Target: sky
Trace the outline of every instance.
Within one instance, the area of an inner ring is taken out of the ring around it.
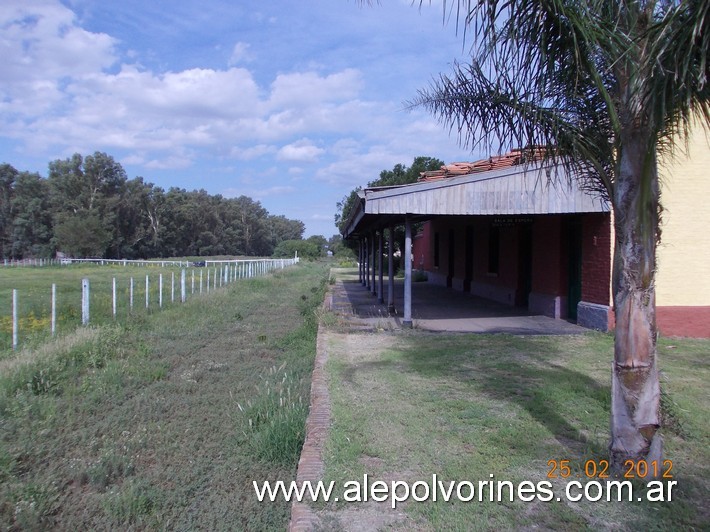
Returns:
[[[382,0],[370,3],[353,0],[1,0],[0,5],[0,162],[46,176],[49,161],[102,151],[120,161],[130,178],[141,177],[163,188],[201,189],[227,197],[246,195],[260,202],[270,213],[305,222],[305,236],[337,234],[334,222],[336,203],[357,186],[363,186],[399,163],[409,166],[416,156],[431,156],[450,162],[481,158],[459,145],[458,138],[424,109],[407,109],[406,103],[441,73],[449,73],[455,60],[465,60],[464,41],[453,19],[448,20],[440,0],[413,5],[411,0]]]

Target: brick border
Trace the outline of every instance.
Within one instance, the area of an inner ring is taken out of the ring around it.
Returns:
[[[330,399],[326,380],[325,367],[328,356],[322,328],[319,324],[317,336],[316,351],[310,397],[310,409],[306,422],[306,435],[297,470],[296,481],[299,485],[306,481],[316,482],[322,479],[324,472],[323,455],[323,448],[328,432],[330,421]],[[291,516],[288,528],[289,532],[299,532],[312,530],[319,524],[319,519],[307,503],[292,501]],[[326,296],[325,306],[331,301],[330,291]]]

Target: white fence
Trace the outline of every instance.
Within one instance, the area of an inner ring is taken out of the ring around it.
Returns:
[[[158,287],[156,295],[157,301],[151,301],[151,274],[146,274],[144,282],[145,310],[156,306],[161,309],[167,296],[166,283],[170,283],[169,295],[171,304],[175,302],[177,290],[180,303],[187,302],[188,295],[207,294],[220,288],[243,279],[249,279],[266,275],[275,270],[279,270],[298,263],[300,259],[296,257],[291,259],[210,260],[191,268],[182,267],[176,280],[176,272],[172,271],[168,277],[162,273],[157,274]],[[91,324],[91,283],[89,277],[81,280],[81,324],[86,325]],[[12,289],[12,348],[17,349],[20,330],[19,307],[21,303],[21,295],[18,290]],[[51,335],[55,336],[57,332],[57,286],[54,282],[51,287],[50,328]],[[119,296],[117,279],[113,276],[111,286],[111,307],[112,317],[116,320]],[[134,299],[136,283],[144,280],[131,277],[128,280],[128,297],[127,308],[129,313],[134,311]],[[150,261],[150,265],[173,266],[182,266],[193,264],[185,261]],[[121,263],[125,261],[109,261],[105,259],[99,263],[110,264]],[[147,261],[127,261],[131,265],[143,264]],[[153,274],[153,281],[157,275]]]
[[[12,260],[4,259],[2,265],[5,267],[36,267],[78,264],[85,263],[101,265],[121,265],[126,266],[130,265],[143,267],[152,266],[169,267],[174,266],[187,268],[191,266],[212,264],[219,265],[256,262],[290,260],[296,264],[299,260],[297,254],[293,259],[236,259],[193,261],[185,260],[142,260],[89,258],[87,259],[65,258],[59,259],[32,259]]]

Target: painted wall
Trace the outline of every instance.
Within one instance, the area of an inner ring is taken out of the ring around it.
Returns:
[[[710,337],[710,147],[706,133],[697,127],[690,142],[688,155],[678,154],[673,161],[660,164],[662,215],[662,240],[657,252],[656,297],[658,329],[664,334]]]

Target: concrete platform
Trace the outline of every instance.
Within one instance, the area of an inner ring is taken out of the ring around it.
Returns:
[[[423,282],[412,284],[412,315],[414,327],[428,331],[479,333],[504,333],[520,335],[560,335],[581,334],[590,331],[573,323],[540,315],[534,315],[523,309],[509,306],[444,287]],[[371,329],[376,328],[386,329],[401,328],[404,284],[402,279],[394,279],[395,315],[389,316],[387,306],[387,278],[384,282],[384,303],[378,303],[378,296],[374,295],[358,281],[356,270],[332,269],[332,275],[336,281],[332,294],[331,307],[348,321],[352,327]]]

